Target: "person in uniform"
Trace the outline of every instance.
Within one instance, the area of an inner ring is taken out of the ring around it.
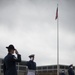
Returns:
[[[5,47],[8,49],[8,53],[5,57],[3,61],[3,69],[4,75],[17,75],[16,62],[21,62],[21,56],[18,52],[11,43],[8,47]],[[15,51],[16,55],[18,56],[16,57],[13,55]]]
[[[33,54],[29,56],[30,60],[28,61],[26,65],[27,65],[28,69],[28,71],[27,75],[35,75],[36,71],[36,63],[34,61],[34,54]]]
[[[69,67],[68,72],[69,75],[74,75],[73,65],[72,63]]]
[[[60,73],[60,75],[65,75],[65,70],[62,70]]]

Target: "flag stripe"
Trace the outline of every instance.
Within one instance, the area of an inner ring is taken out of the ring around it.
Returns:
[[[56,15],[55,19],[59,18],[58,17],[58,6],[56,10]]]

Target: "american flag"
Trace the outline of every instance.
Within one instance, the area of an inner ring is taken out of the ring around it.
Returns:
[[[58,17],[58,8],[57,6],[56,12],[55,21]]]

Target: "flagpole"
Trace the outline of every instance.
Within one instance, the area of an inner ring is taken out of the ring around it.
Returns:
[[[57,75],[59,75],[59,14],[57,17]],[[58,8],[58,3],[57,5],[57,10]]]

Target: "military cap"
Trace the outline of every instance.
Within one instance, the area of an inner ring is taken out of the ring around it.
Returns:
[[[73,66],[73,64],[72,64],[68,66],[70,67],[69,68]]]
[[[14,46],[11,44],[7,47],[5,48],[10,49],[16,50]]]
[[[29,55],[29,58],[34,57],[34,54],[30,54],[32,55]]]

